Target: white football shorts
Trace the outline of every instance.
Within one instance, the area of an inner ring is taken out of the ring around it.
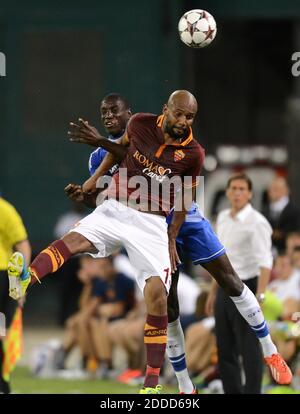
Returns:
[[[123,246],[127,251],[131,264],[136,270],[138,286],[143,292],[147,279],[153,276],[159,276],[164,284],[167,292],[169,292],[171,281],[171,268],[168,247],[168,243],[167,224],[164,216],[140,212],[113,199],[108,199],[90,214],[76,224],[76,226],[69,231],[79,233],[91,242],[97,248],[98,254],[93,257],[107,257]]]

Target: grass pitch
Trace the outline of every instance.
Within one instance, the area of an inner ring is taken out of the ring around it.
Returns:
[[[115,381],[107,380],[98,380],[56,379],[42,379],[33,376],[27,368],[21,367],[17,367],[11,376],[11,387],[13,393],[22,394],[137,394],[141,386],[132,386],[121,384]],[[176,388],[165,386],[163,388],[163,393],[168,394],[174,394],[178,392]]]

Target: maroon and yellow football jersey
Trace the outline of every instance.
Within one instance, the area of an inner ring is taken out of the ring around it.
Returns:
[[[174,197],[177,190],[183,186],[188,187],[193,187],[197,185],[204,158],[204,150],[193,137],[191,128],[188,137],[170,144],[166,144],[162,127],[164,115],[159,116],[146,113],[138,113],[133,116],[129,122],[126,133],[129,141],[129,145],[127,155],[120,165],[120,170],[113,177],[114,183],[108,188],[108,197],[116,199],[123,202],[127,201],[129,206],[132,202],[140,204],[141,210],[150,212],[158,211],[162,214],[167,215],[174,204]]]

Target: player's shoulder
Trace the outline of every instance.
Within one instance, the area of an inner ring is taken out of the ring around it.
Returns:
[[[6,216],[10,215],[18,215],[18,214],[14,206],[6,200],[1,197],[0,198],[0,216],[4,217],[2,216],[6,215]]]
[[[132,125],[144,123],[147,124],[156,123],[158,116],[154,114],[150,113],[145,113],[139,112],[141,113],[137,113],[132,116],[129,121],[129,125]]]

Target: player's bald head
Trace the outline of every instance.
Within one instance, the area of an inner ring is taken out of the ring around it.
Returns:
[[[163,110],[164,116],[163,127],[164,133],[168,134],[171,138],[176,139],[182,139],[189,135],[190,129],[188,129],[192,126],[197,110],[197,102],[195,98],[189,91],[183,90],[177,90],[172,93],[169,98],[167,104],[165,104]]]
[[[168,100],[167,106],[169,107],[182,109],[185,108],[189,110],[191,112],[196,113],[198,109],[198,106],[197,101],[193,94],[186,90],[175,90],[170,96]]]

